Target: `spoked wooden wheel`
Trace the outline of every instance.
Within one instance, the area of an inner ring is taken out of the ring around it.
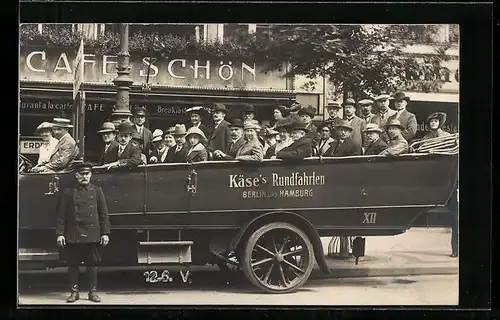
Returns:
[[[276,222],[265,225],[257,230],[251,235],[246,243],[242,259],[242,268],[245,275],[250,282],[257,287],[262,290],[269,293],[289,293],[294,291],[301,287],[307,280],[312,272],[314,261],[314,253],[312,244],[306,234],[301,230],[292,224],[280,222]]]

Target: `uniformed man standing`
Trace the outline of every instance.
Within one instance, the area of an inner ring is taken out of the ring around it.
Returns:
[[[69,304],[79,299],[79,265],[83,262],[86,267],[89,280],[89,292],[88,299],[93,302],[101,302],[100,298],[97,294],[97,266],[100,262],[99,246],[106,246],[109,242],[109,236],[110,230],[107,206],[102,189],[90,182],[92,174],[92,164],[82,163],[76,166],[75,173],[76,182],[74,186],[64,189],[60,197],[56,232],[58,246],[65,249],[61,252],[68,264],[69,281],[71,286],[71,294],[67,300]]]

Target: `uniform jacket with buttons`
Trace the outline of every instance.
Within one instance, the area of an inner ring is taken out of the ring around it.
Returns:
[[[76,182],[74,187],[63,189],[60,195],[58,206],[58,214],[56,230],[56,234],[65,236],[67,243],[95,243],[100,241],[101,235],[110,235],[110,226],[107,207],[104,195],[102,189],[98,186],[91,184],[85,186],[81,186]]]

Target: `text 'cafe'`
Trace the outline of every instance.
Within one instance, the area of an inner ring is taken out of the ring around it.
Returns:
[[[174,59],[155,58],[149,71],[150,91],[145,92],[142,88],[148,74],[148,64],[149,58],[131,53],[130,62],[131,71],[130,76],[134,82],[130,92],[130,107],[143,106],[147,108],[149,115],[148,124],[151,129],[165,129],[177,123],[187,123],[186,109],[195,105],[207,105],[214,102],[224,103],[231,112],[228,117],[237,116],[241,112],[243,103],[250,103],[256,107],[259,119],[264,120],[271,120],[273,107],[278,103],[288,104],[291,98],[297,97],[292,89],[293,81],[283,76],[286,71],[286,64],[281,70],[267,71],[265,62],[222,59],[204,59],[200,57],[182,57]],[[34,48],[22,47],[20,55],[20,129],[21,139],[20,152],[36,160],[38,138],[34,136],[35,128],[42,122],[60,116],[73,118],[72,90],[74,73],[73,64],[76,54],[76,50]],[[101,146],[100,138],[96,133],[103,122],[111,120],[112,109],[116,99],[116,91],[113,81],[116,77],[116,56],[85,53],[84,58],[85,77],[82,88],[85,92],[85,157],[91,161],[95,158]]]

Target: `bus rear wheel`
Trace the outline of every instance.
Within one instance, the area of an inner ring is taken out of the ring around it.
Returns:
[[[255,286],[261,290],[268,293],[290,293],[295,291],[301,287],[308,279],[312,271],[314,264],[314,255],[313,246],[306,233],[294,225],[284,222],[274,222],[265,225],[259,228],[250,236],[246,242],[242,256],[242,269],[247,279]]]

